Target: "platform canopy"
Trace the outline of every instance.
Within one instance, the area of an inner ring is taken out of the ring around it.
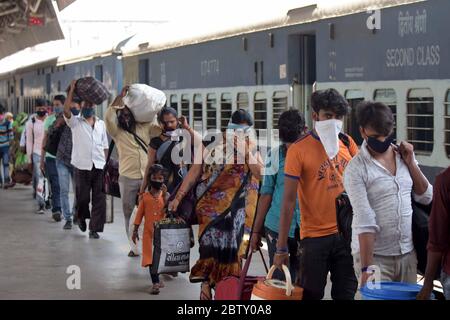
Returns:
[[[53,6],[52,0],[0,0],[0,59],[37,44],[55,40],[63,39],[64,35],[59,24],[56,13]],[[76,0],[58,0],[56,2],[60,11]]]

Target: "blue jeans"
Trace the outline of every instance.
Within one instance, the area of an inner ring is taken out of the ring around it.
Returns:
[[[450,300],[450,275],[445,273],[443,270],[441,273],[441,282],[446,300]]]
[[[40,155],[34,153],[32,154],[33,168],[33,182],[34,180],[37,188],[39,179],[43,178],[44,177],[40,168]],[[42,206],[45,205],[45,200],[41,192],[37,192],[36,197],[36,199],[38,203],[38,205]]]
[[[63,214],[66,221],[72,221],[73,212],[74,212],[73,208],[75,207],[75,199],[72,209],[69,201],[70,181],[74,182],[73,175],[73,168],[70,166],[68,166],[63,162],[59,160],[56,160],[56,164],[58,173],[60,192],[60,200]]]
[[[0,161],[2,161],[3,167],[3,181],[4,183],[8,183],[10,182],[9,171],[9,146],[2,146],[4,147],[0,147]]]
[[[51,190],[52,198],[52,212],[60,212],[61,210],[61,206],[60,189],[59,182],[58,173],[56,165],[56,158],[46,157],[45,162],[45,171],[47,178],[48,178]]]

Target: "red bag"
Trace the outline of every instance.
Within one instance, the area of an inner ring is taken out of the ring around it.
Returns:
[[[259,280],[263,280],[266,278],[264,276],[260,277],[247,275],[251,260],[252,256],[252,251],[250,250],[244,267],[241,272],[240,277],[233,276],[229,276],[220,281],[216,284],[215,295],[215,300],[250,300],[251,298],[253,287]],[[268,272],[268,268],[261,250],[259,250],[263,261],[266,272]]]

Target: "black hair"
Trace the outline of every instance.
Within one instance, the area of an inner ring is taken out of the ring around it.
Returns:
[[[56,100],[60,101],[63,105],[64,104],[66,99],[64,95],[55,95],[53,99]]]
[[[0,114],[3,114],[5,112],[5,108],[1,103],[0,105]]]
[[[250,126],[253,126],[254,122],[252,117],[250,114],[250,113],[243,109],[239,109],[234,112],[233,113],[231,117],[231,122],[234,124],[241,124],[246,123]]]
[[[279,134],[280,138],[283,143],[290,143],[294,142],[299,139],[305,128],[305,120],[303,116],[299,110],[292,108],[283,112],[280,116],[278,122],[278,126]]]
[[[347,101],[337,90],[331,88],[329,89],[316,91],[312,93],[311,98],[311,106],[315,113],[319,113],[320,110],[326,110],[334,112],[338,116],[343,116],[347,115],[350,111],[350,107]]]
[[[392,112],[390,108],[386,105],[380,102],[367,101],[363,101],[358,104],[356,108],[356,118],[359,125],[363,128],[370,128],[383,136],[387,136],[391,134],[393,130],[394,126],[394,117]]]
[[[46,101],[45,99],[37,98],[35,101],[35,107],[42,107],[47,106]]]
[[[178,114],[176,110],[176,109],[173,108],[169,106],[165,106],[159,111],[158,116],[158,122],[161,124],[163,124],[163,119],[165,114],[166,115],[170,114],[172,115],[176,118],[178,118]]]
[[[154,164],[149,168],[148,176],[147,177],[149,182],[150,180],[152,175],[159,173],[161,173],[163,176],[165,181],[168,177],[168,170],[160,164]]]

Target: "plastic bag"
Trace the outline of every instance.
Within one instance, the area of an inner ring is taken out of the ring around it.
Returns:
[[[136,240],[136,244],[132,241],[132,237],[134,229],[134,222],[137,214],[138,208],[139,207],[135,206],[131,215],[128,228],[129,232],[129,242],[131,251],[132,251],[136,254],[141,254],[142,252],[142,244],[141,239],[143,239],[144,225],[144,223],[141,223],[138,229],[139,240]]]
[[[49,191],[48,182],[45,176],[41,175],[38,180],[37,189],[36,187],[36,192],[41,196],[44,201],[48,201],[49,197]]]
[[[134,116],[137,122],[145,123],[154,121],[158,113],[166,103],[166,97],[164,92],[144,84],[132,84],[129,88],[126,95],[123,99],[124,104],[130,109]]]

